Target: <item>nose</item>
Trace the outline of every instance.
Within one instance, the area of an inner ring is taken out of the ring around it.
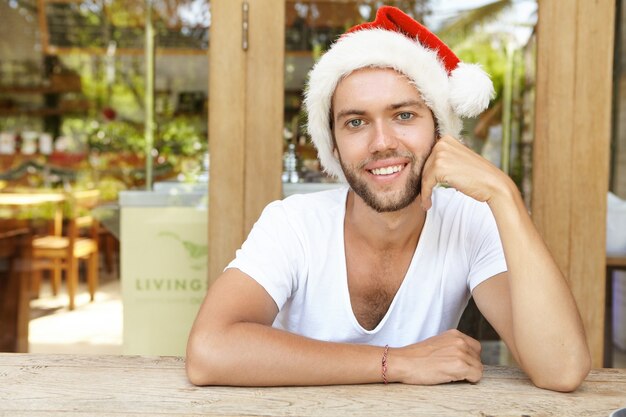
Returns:
[[[375,127],[372,131],[373,136],[370,142],[369,151],[373,153],[381,152],[390,149],[396,149],[398,145],[398,142],[393,130],[388,124],[383,122],[375,123]]]

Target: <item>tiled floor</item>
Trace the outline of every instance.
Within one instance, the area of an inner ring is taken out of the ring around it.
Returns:
[[[94,302],[89,302],[89,297],[85,283],[80,285],[78,295],[75,299],[76,307],[72,312],[67,309],[68,299],[64,287],[57,296],[53,296],[50,287],[45,280],[42,284],[39,298],[31,301],[31,319],[29,329],[29,348],[32,353],[76,353],[99,354],[122,354],[122,341],[123,321],[120,282],[115,276],[101,275],[99,287],[96,294]]]
[[[75,353],[98,354],[122,354],[123,311],[120,290],[120,281],[113,275],[101,277],[101,282],[94,302],[90,303],[85,284],[81,285],[76,302],[77,308],[72,312],[67,309],[67,297],[64,288],[58,296],[52,296],[50,286],[44,282],[38,299],[31,301],[31,320],[29,330],[29,341],[30,351],[36,353]],[[483,342],[483,362],[487,364],[509,364],[508,353],[501,342]],[[626,352],[614,348],[614,367],[626,368]]]

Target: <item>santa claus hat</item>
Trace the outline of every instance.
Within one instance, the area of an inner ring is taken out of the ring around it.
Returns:
[[[305,105],[308,115],[308,132],[318,151],[318,156],[325,171],[341,180],[345,179],[340,165],[333,153],[334,146],[330,124],[330,111],[332,97],[339,81],[357,69],[369,67],[391,68],[405,75],[413,82],[436,119],[439,134],[458,137],[462,128],[461,117],[475,117],[487,108],[494,91],[490,78],[478,65],[462,63],[449,47],[425,27],[398,9],[390,6],[383,6],[378,10],[375,21],[355,26],[342,35],[320,59],[311,71],[305,96]]]

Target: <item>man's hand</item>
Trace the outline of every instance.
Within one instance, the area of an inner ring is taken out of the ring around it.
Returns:
[[[478,201],[490,203],[497,196],[510,193],[512,182],[508,176],[498,168],[457,140],[450,136],[443,136],[435,144],[430,155],[425,163],[422,175],[421,206],[427,211],[431,206],[432,189],[438,184],[445,184]]]
[[[483,366],[480,359],[481,346],[478,341],[456,330],[449,330],[441,334],[430,338],[418,343],[401,348],[391,349],[388,356],[389,369],[388,374],[390,381],[400,382],[408,384],[431,385],[466,380],[475,384],[482,378]]]

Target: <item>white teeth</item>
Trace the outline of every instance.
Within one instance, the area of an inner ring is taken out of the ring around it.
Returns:
[[[372,174],[377,175],[389,175],[398,172],[402,169],[403,165],[395,165],[397,166],[392,166],[380,168],[375,169],[371,170]]]

